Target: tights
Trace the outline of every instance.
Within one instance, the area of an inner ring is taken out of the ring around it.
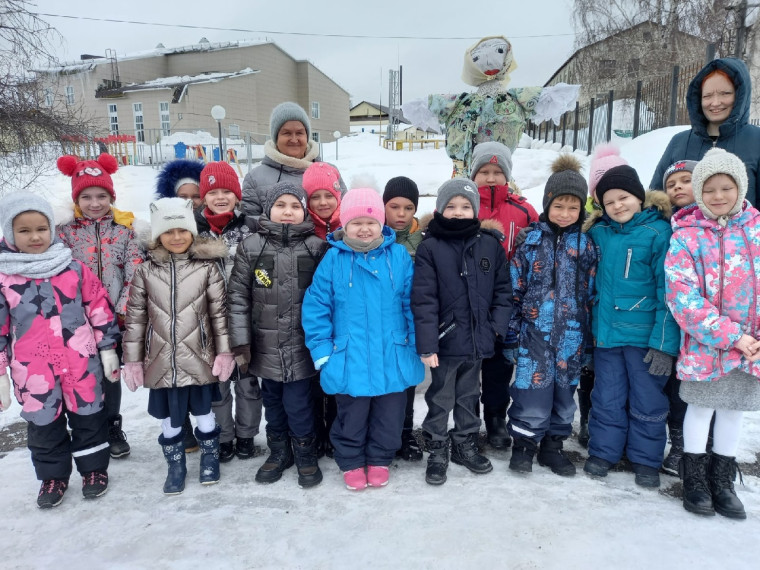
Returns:
[[[688,404],[684,422],[684,451],[688,453],[700,454],[705,453],[708,434],[713,413],[715,413],[715,421],[713,433],[713,452],[728,457],[735,457],[737,452],[742,422],[743,412],[731,410],[706,408]]]
[[[214,413],[211,412],[207,414],[195,417],[196,419],[198,431],[202,433],[210,433],[214,431],[216,422]],[[182,430],[182,426],[176,428],[171,426],[171,418],[164,418],[162,421],[162,429],[163,435],[167,440],[177,436]]]

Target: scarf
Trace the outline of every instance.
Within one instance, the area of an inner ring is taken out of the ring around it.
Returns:
[[[0,251],[0,272],[10,275],[18,275],[31,279],[46,279],[57,275],[67,268],[72,260],[71,250],[58,240],[50,246],[45,252],[38,254],[29,254],[7,249]],[[4,241],[5,246],[9,247],[8,243]]]
[[[222,234],[224,229],[234,217],[234,212],[231,211],[218,214],[214,214],[207,206],[203,212],[204,216],[209,223],[212,232],[218,235]]]
[[[438,212],[434,212],[433,218],[430,222],[428,228],[429,232],[435,237],[443,239],[466,239],[475,235],[480,229],[480,221],[477,219],[462,219],[446,218]]]
[[[375,249],[383,243],[384,239],[383,235],[369,242],[364,242],[357,239],[348,238],[343,230],[338,230],[333,234],[335,240],[342,240],[351,249],[356,252],[362,253],[366,253]]]

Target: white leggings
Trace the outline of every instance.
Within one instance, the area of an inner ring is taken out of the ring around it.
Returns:
[[[739,411],[720,409],[715,410],[688,404],[684,422],[684,451],[688,453],[701,454],[705,452],[712,416],[715,412],[715,422],[713,430],[713,452],[728,457],[736,457],[741,430],[743,412]]]
[[[203,433],[210,433],[214,431],[216,422],[213,411],[201,416],[195,416],[198,430]],[[164,438],[169,439],[177,436],[182,431],[182,427],[171,427],[171,418],[164,418],[162,421],[162,430]]]

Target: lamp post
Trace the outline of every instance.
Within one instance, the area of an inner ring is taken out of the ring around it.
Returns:
[[[336,154],[335,158],[337,162],[338,159],[338,139],[339,139],[341,135],[340,131],[337,130],[333,132],[333,135],[335,139],[336,145]]]
[[[225,118],[226,114],[225,108],[219,105],[214,105],[211,109],[211,114],[212,118],[216,120],[218,124],[219,153],[219,160],[224,161],[223,153],[222,132],[222,128],[221,121]]]

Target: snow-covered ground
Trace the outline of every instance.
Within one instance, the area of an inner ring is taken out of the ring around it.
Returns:
[[[133,450],[129,459],[111,461],[109,494],[94,502],[83,501],[76,473],[63,505],[51,511],[39,511],[34,505],[38,486],[26,448],[15,449],[0,459],[0,505],[1,567],[6,568],[267,568],[499,568],[522,569],[555,568],[703,568],[727,565],[736,569],[756,567],[760,529],[760,480],[750,475],[737,488],[749,514],[747,521],[696,517],[683,510],[680,501],[664,492],[679,483],[675,477],[663,476],[660,492],[637,487],[630,472],[613,472],[604,480],[593,480],[581,474],[566,480],[535,464],[531,476],[519,476],[508,470],[509,452],[485,451],[495,465],[492,474],[477,476],[458,465],[450,465],[448,482],[438,489],[424,483],[424,463],[395,462],[387,488],[347,492],[335,462],[321,459],[325,482],[311,490],[297,488],[295,468],[288,470],[280,482],[264,487],[252,479],[264,456],[222,465],[222,483],[208,488],[197,483],[198,453],[188,455],[189,479],[184,494],[168,498],[161,493],[166,467],[156,440],[161,428],[147,413],[147,390],[134,393],[124,390],[123,406],[124,426]],[[378,137],[367,133],[339,140],[339,160],[335,160],[335,143],[324,144],[324,159],[337,164],[347,182],[365,183],[370,175],[380,189],[392,176],[407,175],[417,182],[423,195],[419,213],[433,211],[436,188],[450,176],[451,165],[443,149],[388,151],[379,146]],[[543,186],[558,148],[519,148],[514,155],[514,178],[534,205],[540,209]],[[129,166],[114,174],[118,208],[133,210],[145,220],[156,173],[153,168]],[[638,170],[646,186],[666,144],[679,127],[660,130],[621,144],[623,156]],[[754,463],[760,450],[760,413],[746,413],[739,462]],[[70,194],[70,181],[62,175],[51,175],[38,190],[64,205]],[[19,425],[19,407],[16,403],[0,417],[0,438]],[[422,389],[418,389],[414,423],[421,424],[426,410]],[[586,455],[572,438],[566,448],[579,453],[578,469]],[[264,446],[263,425],[261,433],[255,443]],[[579,151],[578,156],[586,166],[589,158]]]

